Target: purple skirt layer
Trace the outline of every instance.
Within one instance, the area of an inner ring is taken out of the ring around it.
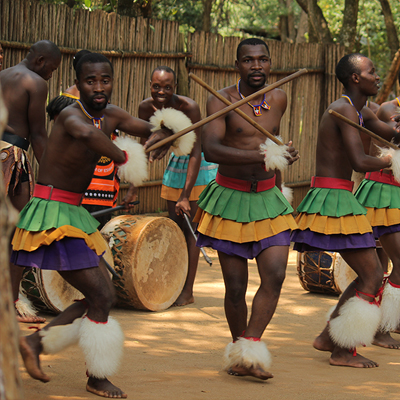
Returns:
[[[202,234],[198,232],[198,239],[196,245],[199,247],[210,247],[215,250],[220,251],[228,255],[242,257],[248,259],[252,259],[256,257],[265,249],[274,246],[290,246],[290,231],[288,230],[271,237],[263,239],[260,241],[255,242],[237,243],[225,240],[220,240]]]
[[[101,257],[88,247],[83,239],[73,238],[67,237],[59,241],[55,241],[51,244],[47,246],[41,246],[36,250],[31,252],[25,251],[12,251],[11,256],[11,262],[18,266],[31,267],[35,267],[47,270],[66,271],[79,270],[98,266]]]
[[[400,224],[395,224],[397,225],[387,226],[380,226],[372,227],[373,229],[373,233],[375,238],[378,239],[382,236],[389,233],[389,234],[392,233],[400,232]]]
[[[304,230],[296,230],[291,233],[291,241],[294,242],[294,249],[300,252],[307,251],[332,251],[339,252],[341,251],[375,247],[375,239],[373,233],[357,234],[352,234],[348,235],[340,234],[326,235],[314,232],[308,229]]]

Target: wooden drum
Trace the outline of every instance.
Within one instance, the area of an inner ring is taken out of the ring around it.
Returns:
[[[113,277],[113,281],[117,291],[118,305],[123,307],[155,311],[165,310],[172,305],[181,292],[186,279],[188,268],[188,256],[186,243],[183,233],[176,223],[169,218],[148,216],[144,215],[139,216],[125,215],[114,218],[103,227],[102,234],[109,237],[109,242],[114,258],[115,271],[120,276],[119,280]]]
[[[343,259],[339,253],[323,251],[307,251],[302,253],[298,253],[297,268],[299,279],[302,286],[305,290],[312,292],[330,294],[341,294],[347,287],[357,276],[357,275]]]

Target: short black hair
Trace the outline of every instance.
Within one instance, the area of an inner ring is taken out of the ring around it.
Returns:
[[[76,99],[62,95],[58,96],[57,96],[51,100],[46,108],[46,112],[48,113],[50,120],[54,120],[55,117],[60,114],[61,111],[68,106],[75,103]]]
[[[361,73],[359,64],[358,60],[361,58],[368,58],[360,53],[351,53],[341,58],[336,67],[335,72],[337,78],[343,85],[346,88],[353,73],[359,74]]]
[[[76,68],[77,64],[82,57],[87,54],[92,53],[88,50],[83,49],[83,50],[78,51],[75,55],[73,59],[73,67],[76,72]]]
[[[156,71],[164,71],[168,73],[172,73],[174,77],[174,81],[175,83],[177,82],[176,75],[175,71],[171,68],[167,66],[158,66],[152,71],[151,75],[151,79]]]
[[[81,57],[76,66],[76,78],[79,80],[80,75],[82,70],[82,66],[87,63],[107,63],[110,65],[113,75],[113,67],[111,63],[108,58],[103,55],[99,53],[97,53],[91,52]]]
[[[262,40],[258,38],[249,38],[240,42],[237,48],[237,56],[236,54],[237,60],[239,60],[240,54],[240,50],[242,46],[247,45],[251,45],[253,46],[258,45],[264,45],[267,51],[269,57],[270,55],[270,53],[269,48],[265,41]]]

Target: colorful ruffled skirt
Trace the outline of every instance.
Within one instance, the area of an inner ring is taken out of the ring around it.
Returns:
[[[387,233],[394,233],[400,231],[400,187],[398,186],[367,179],[364,179],[361,183],[355,195],[357,199],[367,210],[367,218],[371,225],[376,239]]]
[[[19,266],[32,267],[62,271],[76,270],[98,266],[100,258],[106,249],[106,243],[97,228],[99,223],[82,207],[61,202],[33,197],[21,212],[19,221],[12,242],[11,262]]]
[[[288,246],[290,242],[290,230],[298,228],[292,215],[293,209],[276,186],[268,190],[256,193],[236,190],[219,185],[214,179],[202,193],[198,202],[198,210],[194,220],[199,223],[198,228],[199,237],[197,243],[199,247],[207,246],[224,253],[250,259],[256,257],[263,250],[272,246]]]
[[[161,196],[164,199],[174,201],[178,200],[185,185],[190,156],[177,156],[173,153],[172,153],[163,177]],[[202,152],[201,154],[201,161],[199,173],[194,186],[189,197],[189,201],[197,201],[201,193],[210,181],[211,182],[216,176],[218,168],[218,164],[211,163],[206,161]]]

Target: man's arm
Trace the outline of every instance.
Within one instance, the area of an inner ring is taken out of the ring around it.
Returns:
[[[372,112],[369,108],[363,107],[362,111],[365,127],[388,141],[390,141],[394,138],[397,143],[398,140],[399,132],[394,129],[395,124],[390,117],[394,114],[390,112],[390,116],[384,121],[377,117],[377,115]],[[384,113],[382,114],[388,114],[388,112]]]
[[[33,149],[34,154],[38,162],[40,162],[47,140],[47,133],[45,125],[45,121],[46,117],[45,110],[47,98],[47,83],[41,78],[39,78],[33,82],[32,87],[29,88],[28,122],[29,128],[29,139]]]

